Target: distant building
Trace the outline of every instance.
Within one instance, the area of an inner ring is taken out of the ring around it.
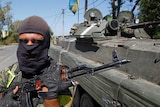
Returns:
[[[9,34],[8,30],[2,30],[1,32],[1,36],[2,38],[6,38]]]

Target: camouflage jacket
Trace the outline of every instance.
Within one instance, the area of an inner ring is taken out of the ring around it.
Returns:
[[[0,93],[2,93],[8,89],[9,88],[15,85],[14,83],[18,83],[21,82],[22,78],[22,74],[19,70],[18,65],[18,63],[14,63],[14,64],[10,66],[5,68],[5,69],[0,72]],[[35,107],[44,107],[43,104],[39,104]]]
[[[5,68],[5,69],[0,72],[0,93],[2,93],[7,90],[7,89],[16,85],[16,83],[20,83],[22,80],[22,74],[20,70],[19,71],[18,63],[14,63],[14,64],[10,66]],[[69,85],[72,83],[68,82],[67,81],[67,86],[66,83],[62,84],[63,87],[60,87],[63,89],[65,87],[71,86]],[[43,100],[39,99],[40,101],[37,102],[41,102],[37,104],[39,105],[34,107],[44,107],[42,103],[42,101]],[[56,78],[59,76],[55,75]],[[70,94],[68,94],[68,91],[67,92],[67,93],[69,96]],[[50,67],[51,69],[53,68],[51,67]],[[34,99],[33,102],[35,102]],[[35,100],[37,100],[36,98]],[[54,63],[55,65],[55,62]]]
[[[0,93],[4,92],[7,88],[9,88],[12,83],[15,82],[21,82],[22,75],[20,71],[19,73],[18,67],[18,63],[16,63],[12,65],[8,67],[7,67],[3,70],[0,72]]]

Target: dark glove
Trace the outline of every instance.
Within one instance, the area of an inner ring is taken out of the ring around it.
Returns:
[[[41,86],[42,87],[44,86],[48,88],[48,92],[45,92],[39,91],[39,96],[45,99],[50,99],[57,98],[59,92],[66,89],[70,86],[72,85],[71,81],[65,81],[67,82],[62,81],[61,76],[61,65],[55,65],[57,66],[50,67],[50,69],[42,74],[40,77],[41,81],[42,81]]]
[[[0,107],[20,107],[20,102],[15,99],[14,97],[15,95],[14,96],[13,91],[9,92],[5,93],[5,94],[0,100]]]

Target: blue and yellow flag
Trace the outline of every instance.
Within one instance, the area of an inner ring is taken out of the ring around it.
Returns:
[[[75,14],[77,12],[79,4],[79,0],[69,0],[69,9]]]

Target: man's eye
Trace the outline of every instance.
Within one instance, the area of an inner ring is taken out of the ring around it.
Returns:
[[[20,39],[20,41],[26,44],[30,41],[26,39]]]
[[[32,43],[41,43],[42,41],[43,40],[32,39],[32,41],[31,39]]]
[[[30,41],[33,43],[37,43],[37,40],[33,39]]]
[[[40,43],[44,40],[31,39],[32,40],[24,39],[20,39],[20,41],[26,44],[29,42],[34,43]]]

